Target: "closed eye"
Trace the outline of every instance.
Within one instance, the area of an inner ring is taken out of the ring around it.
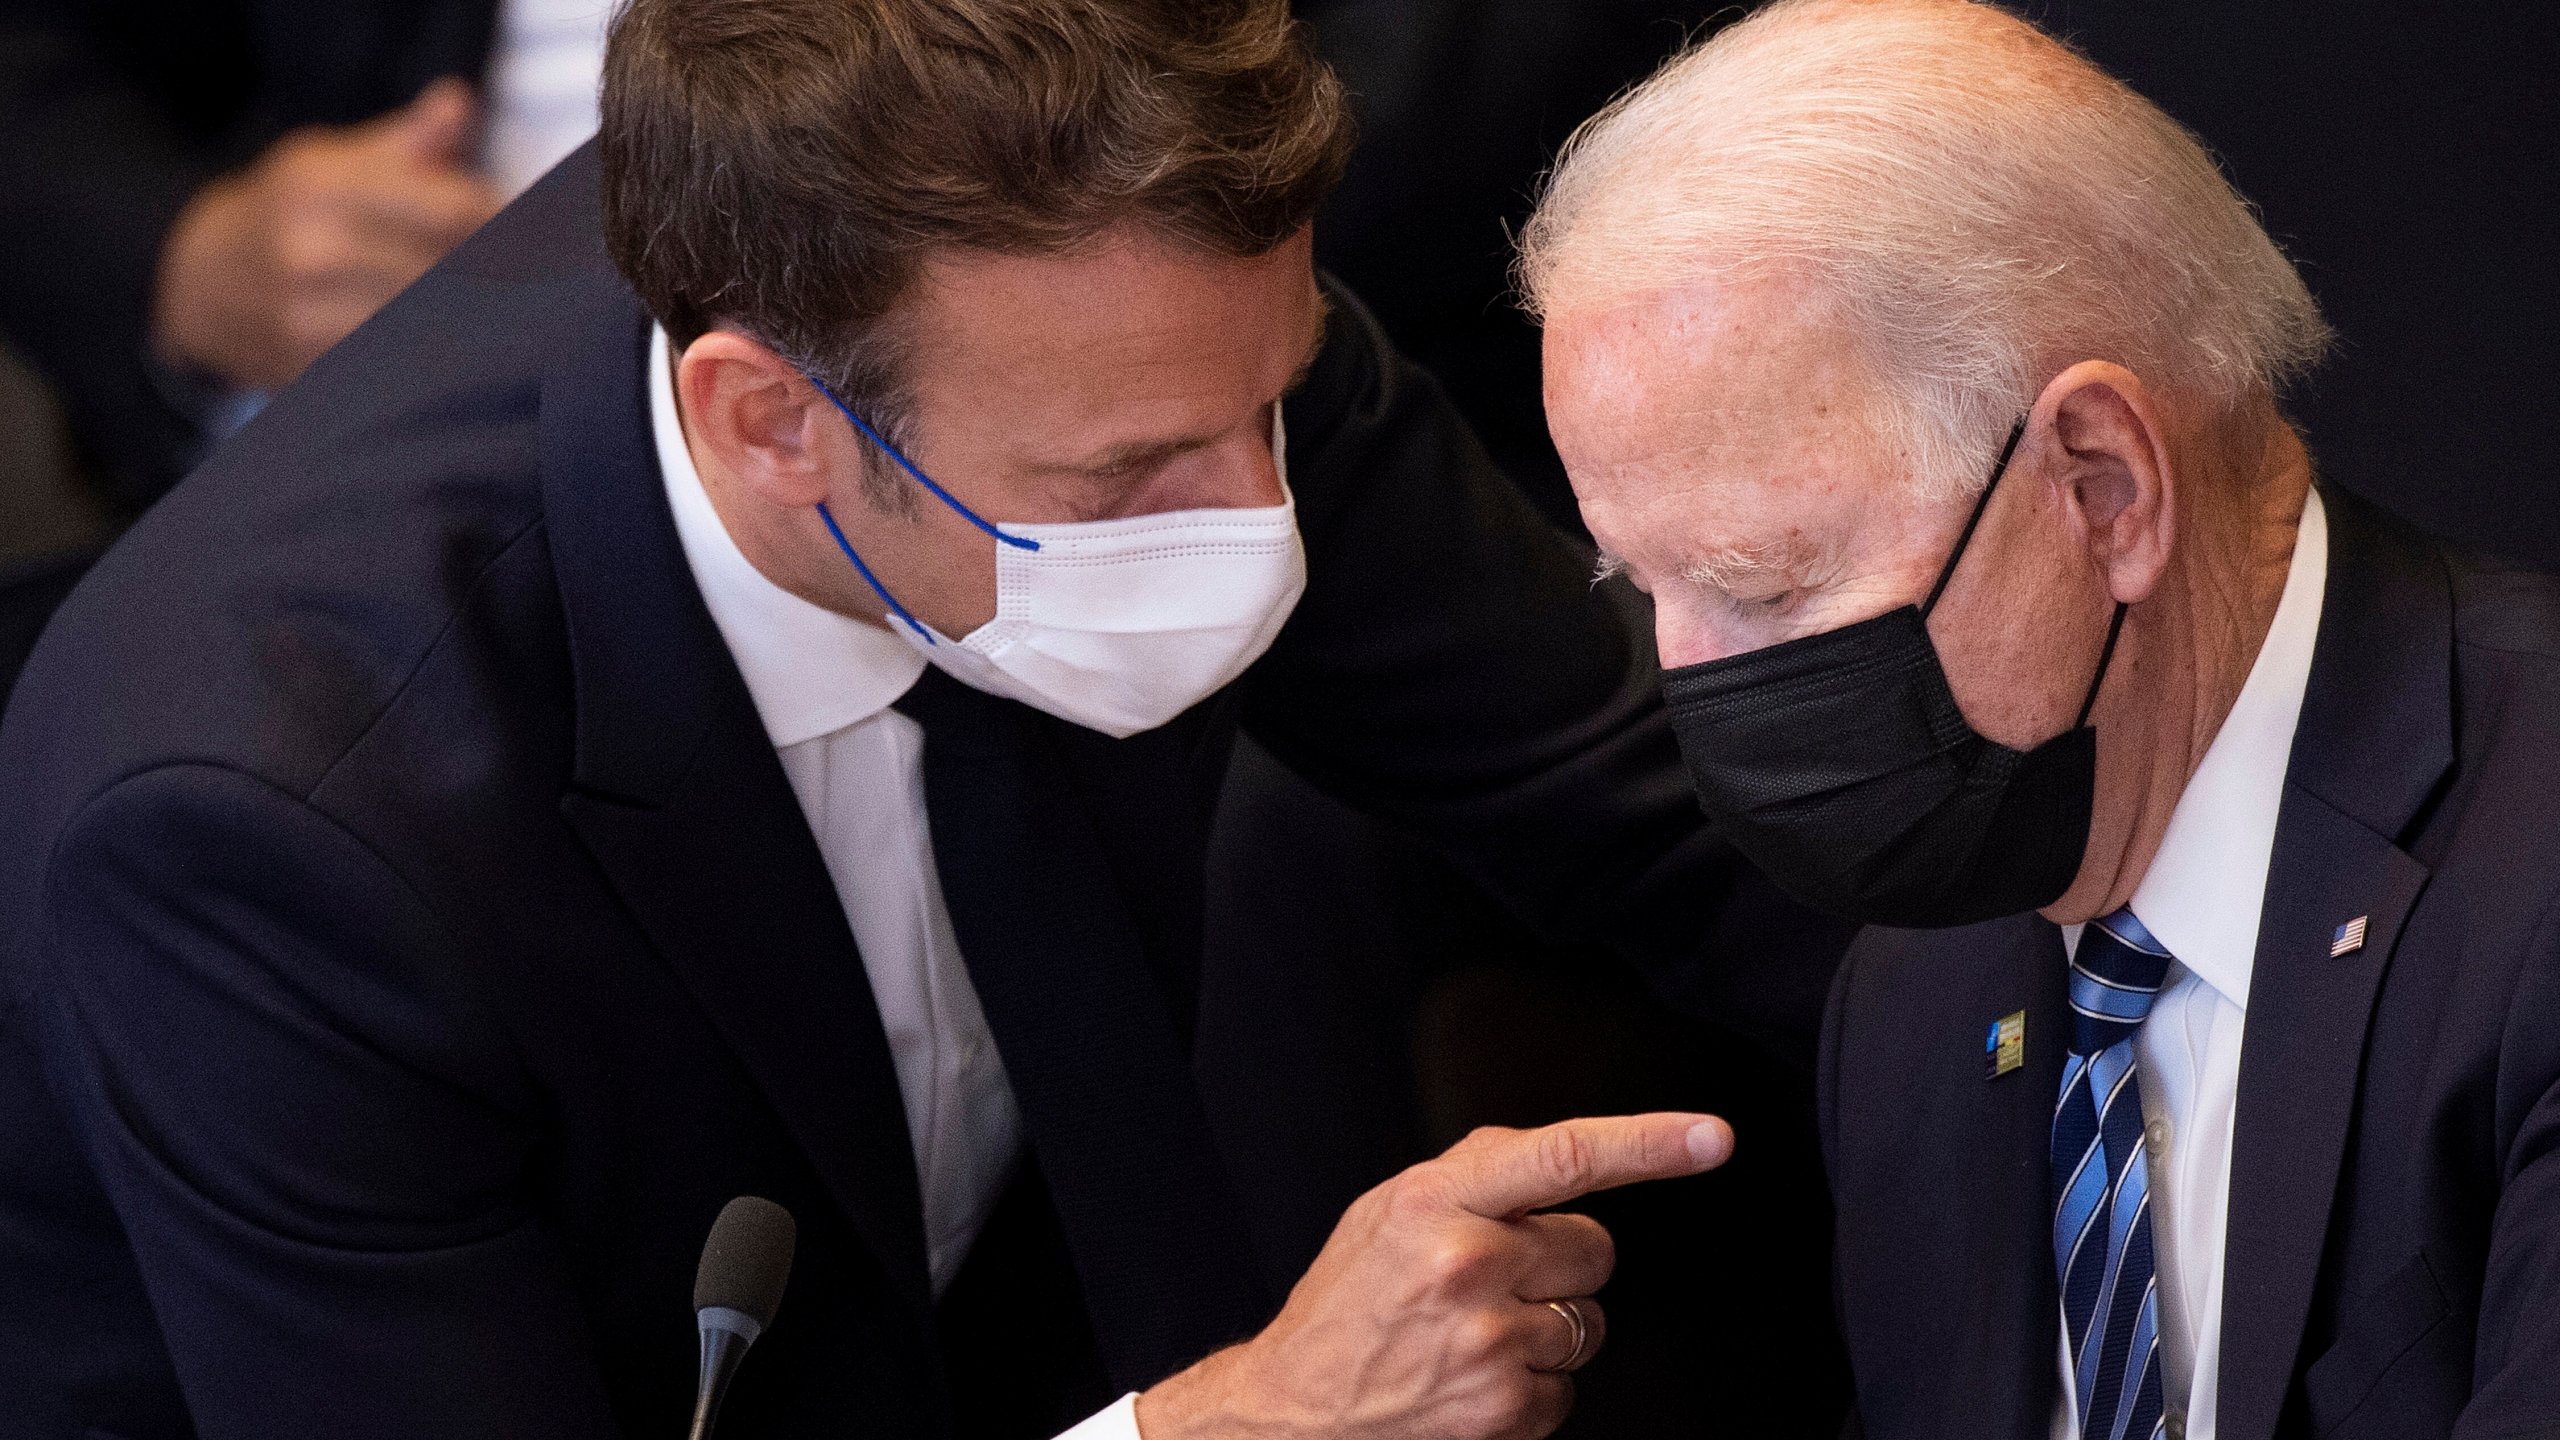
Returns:
[[[1143,476],[1160,469],[1169,457],[1152,456],[1136,459],[1114,460],[1081,472],[1088,478],[1099,481],[1117,481]]]

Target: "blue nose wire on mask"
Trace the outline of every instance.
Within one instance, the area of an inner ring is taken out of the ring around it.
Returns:
[[[814,375],[805,377],[862,434],[926,489],[972,525],[994,538],[999,543],[1035,553],[1042,548],[1037,540],[1005,534],[996,525],[977,514],[936,483]],[[835,542],[888,609],[928,645],[938,645],[937,638],[894,598],[850,543],[824,501],[815,507]]]

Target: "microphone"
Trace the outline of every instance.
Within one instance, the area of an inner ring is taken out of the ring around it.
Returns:
[[[782,1298],[796,1245],[796,1224],[786,1208],[757,1196],[738,1196],[725,1205],[705,1241],[693,1294],[700,1340],[700,1370],[690,1440],[707,1440],[730,1378],[749,1347],[770,1324]]]

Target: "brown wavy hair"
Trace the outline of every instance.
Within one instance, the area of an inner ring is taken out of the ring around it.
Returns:
[[[604,77],[600,142],[606,241],[616,264],[679,347],[718,324],[743,329],[829,381],[877,427],[899,422],[894,309],[927,255],[951,249],[1056,254],[1128,221],[1224,255],[1262,255],[1304,226],[1340,176],[1352,135],[1340,83],[1315,55],[1282,0],[630,0],[611,30]]]

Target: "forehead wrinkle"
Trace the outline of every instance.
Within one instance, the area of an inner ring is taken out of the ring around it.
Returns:
[[[1063,474],[1087,474],[1160,465],[1218,443],[1222,432],[1215,429],[1194,429],[1179,433],[1158,435],[1104,445],[1070,456],[1024,454],[1021,462],[1033,470]],[[1330,301],[1312,285],[1310,335],[1278,392],[1255,406],[1267,417],[1269,405],[1295,391],[1310,374],[1326,342],[1331,313]],[[1214,382],[1199,365],[1161,355],[1136,368],[1149,373],[1175,372],[1186,382],[1161,387],[1149,399],[1154,403],[1178,402],[1204,395],[1221,399]],[[1239,350],[1248,342],[1236,341]]]

